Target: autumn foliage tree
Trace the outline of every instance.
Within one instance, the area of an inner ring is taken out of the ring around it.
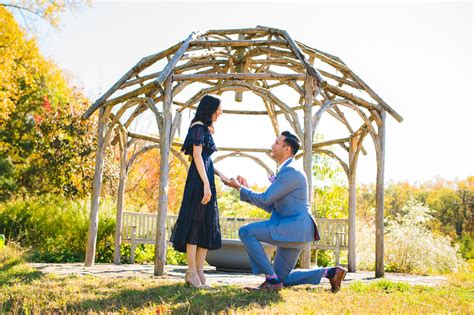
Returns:
[[[9,199],[12,195],[35,195],[47,193],[61,193],[67,195],[82,195],[88,193],[92,181],[95,144],[96,119],[82,121],[79,116],[88,105],[88,101],[79,90],[69,87],[61,70],[51,61],[44,58],[40,53],[34,38],[27,38],[22,28],[18,25],[10,11],[0,5],[0,24],[2,28],[0,34],[0,201]],[[106,173],[106,178],[111,176]]]
[[[143,212],[156,212],[158,203],[159,172],[160,162],[160,153],[158,148],[154,148],[138,156],[131,167],[128,171],[125,194],[125,210],[137,210]],[[170,158],[170,170],[168,186],[168,214],[178,214],[182,198],[185,182],[187,174],[185,165],[175,156],[171,153]],[[142,141],[137,141],[129,151],[129,159],[134,154],[148,144]]]

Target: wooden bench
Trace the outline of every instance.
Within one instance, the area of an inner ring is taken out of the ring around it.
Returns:
[[[122,238],[122,242],[131,244],[130,262],[134,264],[135,256],[135,249],[138,244],[155,244],[156,232],[156,214],[129,212],[123,212]],[[337,264],[339,264],[340,250],[348,250],[349,233],[348,232],[348,219],[330,219],[316,218],[321,240],[317,242],[313,242],[312,246],[312,250],[316,250],[315,263],[317,262],[317,250],[333,250]],[[220,217],[221,234],[223,239],[235,240],[240,242],[238,235],[238,231],[241,226],[254,222],[260,221],[263,219],[237,218]],[[167,241],[171,234],[171,230],[177,219],[177,215],[168,215],[166,221]]]
[[[317,250],[330,250],[334,251],[336,265],[339,265],[340,255],[340,250],[348,250],[349,238],[348,219],[331,219],[317,218],[316,222],[320,236],[320,241],[313,242],[312,249],[316,251],[315,259],[314,263],[318,262],[317,261]]]

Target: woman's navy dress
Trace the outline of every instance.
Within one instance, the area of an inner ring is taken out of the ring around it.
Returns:
[[[174,249],[181,252],[186,252],[186,244],[193,244],[203,248],[213,250],[221,248],[221,238],[218,209],[214,176],[214,170],[211,154],[217,150],[210,132],[206,126],[198,124],[190,128],[181,149],[187,155],[192,157],[193,145],[202,145],[202,157],[209,182],[212,195],[211,200],[205,205],[200,204],[204,194],[204,187],[203,182],[197,170],[194,160],[192,160],[187,176],[182,203],[177,221],[173,228],[170,240],[173,244]]]

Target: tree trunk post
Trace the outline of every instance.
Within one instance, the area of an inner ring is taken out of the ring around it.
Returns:
[[[94,261],[96,249],[96,244],[98,228],[98,212],[100,200],[100,195],[102,184],[103,169],[105,148],[104,137],[105,126],[107,117],[104,117],[105,108],[101,107],[99,111],[98,120],[98,132],[97,139],[98,139],[95,163],[95,168],[93,182],[93,187],[91,199],[91,205],[89,222],[88,238],[85,261],[85,266],[90,267],[94,265]]]
[[[121,248],[122,238],[123,216],[124,194],[127,176],[127,154],[128,148],[126,132],[127,131],[121,130],[119,137],[120,144],[121,150],[120,171],[118,193],[117,199],[116,226],[114,242],[114,264],[119,265],[121,262]]]
[[[312,136],[312,107],[314,96],[314,78],[307,74],[305,82],[305,95],[304,118],[304,139],[302,139],[304,147],[303,158],[303,166],[307,177],[308,187],[308,200],[310,205],[312,205],[313,199],[312,169],[312,143],[313,145]],[[311,249],[311,245],[309,245],[308,248],[304,249],[302,253],[301,260],[301,264],[302,268],[310,268]]]
[[[348,219],[349,236],[348,251],[348,272],[356,272],[356,235],[355,231],[356,227],[356,176],[357,158],[356,154],[358,138],[355,136],[351,136],[349,144],[349,172],[348,176],[349,184],[349,195],[348,206],[349,210]]]
[[[155,254],[154,275],[159,276],[163,275],[166,262],[166,219],[168,203],[168,192],[169,160],[169,156],[171,144],[171,129],[172,115],[171,111],[172,99],[172,74],[170,74],[165,82],[165,93],[163,103],[162,127],[160,131],[160,171],[159,194],[157,224],[156,237]]]
[[[382,109],[381,114],[382,122],[378,129],[378,135],[379,149],[377,155],[377,169],[376,192],[376,266],[375,277],[377,278],[384,277],[384,188],[385,144],[385,127],[386,112]]]

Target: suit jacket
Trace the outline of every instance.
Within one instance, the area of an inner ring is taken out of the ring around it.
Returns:
[[[307,179],[304,173],[295,167],[293,158],[283,164],[274,181],[265,192],[261,193],[254,192],[244,186],[240,190],[240,200],[247,202],[265,210],[272,215],[268,221],[271,236],[275,241],[286,242],[307,242],[319,240],[319,233],[314,219],[310,213],[310,208],[308,200],[308,192]]]

